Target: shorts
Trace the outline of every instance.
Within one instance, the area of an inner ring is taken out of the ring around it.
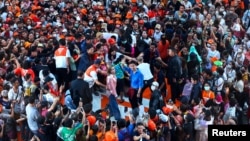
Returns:
[[[116,90],[118,95],[120,95],[121,92],[124,92],[124,88],[125,84],[124,78],[122,79],[117,79],[117,85]]]

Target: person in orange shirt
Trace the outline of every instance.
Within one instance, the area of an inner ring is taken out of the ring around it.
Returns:
[[[167,58],[168,54],[168,49],[170,44],[168,40],[167,41],[166,37],[165,34],[161,35],[161,40],[159,41],[157,47],[158,45],[158,50],[161,58],[164,62]]]
[[[213,100],[215,98],[215,94],[212,90],[211,92],[211,87],[209,83],[205,83],[204,86],[204,90],[202,92],[202,97],[204,106],[208,100]]]

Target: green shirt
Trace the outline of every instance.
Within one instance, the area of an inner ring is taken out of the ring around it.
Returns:
[[[57,135],[62,139],[65,141],[76,141],[75,137],[76,133],[78,130],[78,129],[83,128],[83,124],[81,123],[76,126],[72,128],[62,127],[59,128],[57,132]]]

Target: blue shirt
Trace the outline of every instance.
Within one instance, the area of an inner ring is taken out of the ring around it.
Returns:
[[[130,87],[135,88],[133,89],[138,89],[143,87],[143,81],[144,79],[143,74],[137,69],[134,73],[130,68],[126,67],[125,69],[130,75]]]
[[[129,123],[131,124],[126,128],[122,129],[118,131],[118,137],[119,141],[124,141],[127,135],[128,136],[133,137],[133,132],[135,127],[134,124]]]

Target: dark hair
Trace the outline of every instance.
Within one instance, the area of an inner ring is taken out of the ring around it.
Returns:
[[[239,70],[236,75],[236,79],[238,80],[242,80],[243,79],[243,75],[242,74]]]
[[[143,126],[145,125],[141,122],[139,122],[135,125],[138,127],[139,126]]]
[[[60,45],[65,46],[66,44],[66,40],[64,39],[60,39],[59,42]]]
[[[31,68],[31,62],[27,60],[25,60],[22,65],[23,69],[27,69]]]
[[[37,123],[40,125],[44,124],[45,122],[45,117],[43,116],[39,116],[37,119]]]
[[[219,75],[223,75],[224,71],[225,70],[221,67],[218,67],[216,71],[217,71]]]
[[[114,60],[116,58],[116,54],[114,55],[110,54],[114,51],[116,51],[115,48],[114,49],[113,47],[109,49],[108,52],[108,59],[111,60],[112,60],[112,55]]]
[[[205,69],[204,71],[208,76],[212,76],[213,75],[211,69]]]
[[[83,108],[85,112],[86,113],[90,113],[92,110],[92,104],[90,103],[86,104],[83,106]]]
[[[93,130],[93,135],[97,134],[99,127],[98,129],[98,125],[94,124],[96,125],[91,126],[92,132]]]
[[[89,141],[98,141],[98,137],[96,135],[92,135],[89,137]]]
[[[234,107],[237,103],[237,100],[235,98],[231,98],[229,101],[229,105],[230,107]]]
[[[118,120],[117,123],[118,129],[122,129],[122,128],[126,127],[126,120],[122,118]]]
[[[63,124],[64,126],[70,128],[72,127],[73,121],[73,120],[69,118],[67,119],[63,122]]]
[[[129,62],[129,64],[133,64],[137,65],[137,62],[133,60]]]
[[[198,81],[199,79],[199,75],[195,74],[190,77],[194,79],[192,80]]]
[[[29,98],[29,102],[30,104],[34,104],[35,102],[35,97],[34,96],[30,96]]]
[[[84,73],[83,71],[78,71],[77,74],[77,76],[82,77]]]

